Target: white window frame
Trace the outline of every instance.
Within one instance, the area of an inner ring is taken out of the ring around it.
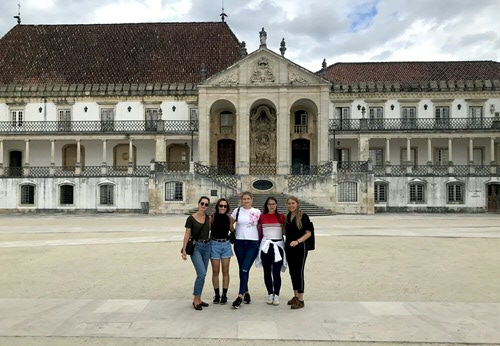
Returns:
[[[10,109],[10,118],[11,126],[16,127],[24,126],[23,125],[25,121],[25,109],[23,108],[14,108]]]
[[[339,182],[338,187],[337,198],[339,203],[356,203],[358,202],[359,194],[358,189],[359,185],[358,182],[354,181],[341,181],[343,182]]]
[[[446,184],[446,204],[465,204],[465,184],[461,182],[450,182]],[[459,189],[460,197],[457,197],[457,189]],[[450,191],[450,189],[452,186],[454,190]]]

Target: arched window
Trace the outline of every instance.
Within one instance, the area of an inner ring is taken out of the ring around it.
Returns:
[[[454,182],[452,183],[448,183],[447,186],[447,203],[450,204],[464,204],[464,195],[465,185],[462,183]]]
[[[183,183],[178,181],[171,181],[173,182],[169,182],[165,183],[165,201],[183,201]]]
[[[357,196],[357,192],[358,184],[355,182],[349,181],[345,181],[347,182],[340,182],[338,186],[338,201],[341,202],[356,202],[358,201]]]

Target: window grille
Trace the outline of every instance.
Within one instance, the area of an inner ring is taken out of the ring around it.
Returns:
[[[387,202],[387,196],[388,184],[384,183],[375,183],[374,188],[374,199],[375,203],[386,202]]]
[[[416,184],[415,182],[414,184],[410,184],[409,189],[410,198],[409,199],[410,203],[414,203],[421,204],[425,203],[425,185],[420,183]]]
[[[341,182],[339,185],[339,202],[357,202],[357,183],[355,182]]]
[[[464,202],[464,186],[463,184],[455,183],[449,183],[447,187],[447,203],[452,204],[463,204]]]
[[[168,182],[166,183],[165,184],[165,200],[168,201],[183,201],[183,183],[181,182]]]
[[[21,204],[24,205],[32,205],[34,204],[35,186],[33,185],[25,185],[21,186]]]
[[[61,185],[60,188],[60,204],[63,205],[73,205],[74,203],[74,186],[70,185]]]
[[[110,184],[100,185],[100,204],[103,205],[114,205],[114,186]]]
[[[11,113],[12,126],[22,126],[23,124],[23,111],[21,110],[13,110]]]

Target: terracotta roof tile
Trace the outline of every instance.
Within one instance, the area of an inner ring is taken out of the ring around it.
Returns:
[[[390,82],[411,83],[435,81],[466,80],[491,80],[500,79],[500,63],[492,61],[450,61],[446,62],[384,62],[350,63],[337,63],[330,66],[325,70],[317,72],[329,81],[336,83],[373,82],[382,82],[386,81]]]
[[[25,85],[46,84],[143,83],[199,83],[201,79],[201,64],[205,63],[207,67],[207,77],[229,66],[240,59],[239,41],[225,22],[205,22],[203,23],[159,23],[68,25],[17,25],[0,40],[0,84],[21,84]]]

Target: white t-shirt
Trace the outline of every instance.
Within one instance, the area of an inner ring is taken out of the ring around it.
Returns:
[[[255,208],[246,209],[240,206],[238,219],[236,225],[236,239],[245,240],[259,240],[257,226],[261,211]],[[231,215],[233,219],[236,219],[236,215],[239,209],[237,208],[233,210]]]

